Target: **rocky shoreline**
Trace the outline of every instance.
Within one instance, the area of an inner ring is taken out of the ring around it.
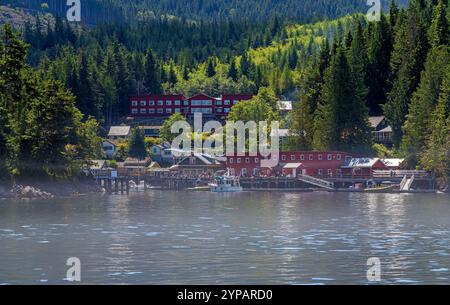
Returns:
[[[95,193],[103,193],[104,189],[99,186],[93,181],[88,179],[89,180],[75,181],[34,181],[20,182],[13,187],[2,185],[0,185],[0,199],[48,199],[58,197],[70,197],[90,194]]]

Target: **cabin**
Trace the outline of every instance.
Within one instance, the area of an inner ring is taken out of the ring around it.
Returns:
[[[118,163],[118,172],[120,176],[129,176],[133,177],[144,176],[147,172],[148,167],[150,166],[152,161],[150,158],[146,158],[143,160],[139,160],[135,158],[127,158],[124,162]]]
[[[111,159],[114,155],[116,151],[116,144],[113,142],[109,140],[105,140],[103,141],[102,142],[102,148],[104,153],[107,158]]]
[[[383,159],[381,160],[386,166],[388,170],[397,170],[401,169],[402,165],[405,160],[406,159],[393,158],[389,158],[391,159]]]
[[[108,135],[108,139],[111,141],[124,140],[128,140],[131,136],[132,131],[130,126],[111,126]]]
[[[387,170],[388,168],[382,160],[378,158],[352,158],[345,161],[341,167],[343,176],[348,177],[369,178],[373,176],[373,171],[378,170]]]
[[[281,117],[285,118],[287,115],[293,111],[293,102],[291,101],[278,101],[277,103],[279,114],[280,112]]]
[[[369,117],[369,121],[375,143],[391,146],[390,145],[394,144],[392,138],[393,132],[392,128],[388,123],[385,117],[386,116],[376,116],[372,117]]]
[[[222,163],[215,158],[211,156],[203,154],[197,153],[191,153],[190,155],[185,157],[179,162],[175,165],[170,168],[171,173],[182,176],[192,176],[207,175],[212,176],[216,172],[224,168]]]

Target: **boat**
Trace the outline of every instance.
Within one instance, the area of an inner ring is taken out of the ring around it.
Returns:
[[[131,180],[129,181],[130,191],[135,192],[144,192],[145,190],[145,183],[144,181],[140,181],[140,184],[137,184],[135,181]]]
[[[381,193],[385,192],[394,191],[397,187],[398,189],[398,185],[392,185],[388,186],[375,187],[364,189],[364,192],[369,193]]]
[[[243,189],[240,185],[240,181],[239,177],[233,176],[232,176],[229,172],[224,175],[215,176],[214,181],[213,183],[208,184],[209,187],[212,192],[217,193],[232,193],[241,192],[244,190]]]

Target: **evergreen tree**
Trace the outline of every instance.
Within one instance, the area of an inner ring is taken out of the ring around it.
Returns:
[[[210,78],[215,76],[216,74],[216,72],[214,66],[213,61],[214,60],[210,59],[209,58],[206,70],[206,76]]]
[[[408,164],[413,168],[417,165],[418,159],[418,155],[424,150],[427,135],[433,131],[429,130],[431,114],[437,103],[439,98],[440,90],[446,67],[449,65],[450,55],[450,47],[444,46],[440,46],[432,49],[428,57],[421,80],[417,90],[412,97],[406,122],[403,128],[404,134],[402,141],[402,150],[407,153],[408,159]]]
[[[250,63],[247,56],[246,52],[245,51],[242,55],[240,63],[240,69],[241,75],[248,76],[249,76],[250,68]]]
[[[423,24],[423,14],[421,8],[422,5],[419,0],[415,0],[411,4],[407,11],[405,19],[400,22],[397,26],[397,31],[395,38],[394,50],[392,55],[391,62],[392,88],[389,93],[387,102],[383,107],[385,115],[393,129],[393,140],[396,147],[398,147],[403,136],[402,129],[408,109],[411,97],[419,82],[421,73],[428,49],[428,43]]]
[[[147,153],[146,148],[144,134],[142,130],[138,127],[136,127],[133,131],[128,145],[129,149],[128,153],[130,157],[135,158],[139,160],[143,160],[147,157]]]
[[[358,87],[355,80],[352,76],[352,72],[342,47],[338,47],[334,56],[331,64],[326,73],[319,104],[315,117],[314,148],[320,150],[331,150],[335,149],[339,150],[358,151],[362,152],[370,150],[371,142],[371,137],[368,122],[368,111],[361,98],[362,94],[358,91]]]
[[[230,78],[234,81],[237,81],[238,77],[238,72],[236,68],[235,60],[232,60],[230,66],[229,70],[228,71],[228,78]]]
[[[158,70],[156,60],[152,50],[149,49],[147,52],[145,66],[145,77],[144,84],[148,91],[152,94],[157,94],[161,93],[161,89],[158,77]]]
[[[431,25],[429,28],[428,35],[431,46],[434,47],[441,45],[448,45],[450,40],[449,26],[448,21],[446,15],[446,8],[445,4],[443,0],[438,0],[437,6],[434,6],[432,20]]]

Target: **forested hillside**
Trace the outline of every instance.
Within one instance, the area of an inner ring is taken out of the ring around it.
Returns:
[[[310,22],[320,20],[324,18],[333,19],[351,13],[364,13],[369,9],[365,0],[243,0],[141,0],[137,1],[119,0],[81,0],[82,6],[82,19],[85,23],[92,24],[115,21],[120,22],[126,21],[131,22],[149,20],[163,16],[170,16],[190,20],[215,21],[247,19],[253,21],[263,22],[269,20],[275,15],[281,16],[285,19],[301,22]],[[65,15],[66,10],[65,1],[55,0],[3,0],[2,3],[24,8],[31,9],[36,12],[51,12],[61,16]],[[408,2],[406,0],[399,0],[400,5]],[[386,5],[386,1],[381,2]]]

